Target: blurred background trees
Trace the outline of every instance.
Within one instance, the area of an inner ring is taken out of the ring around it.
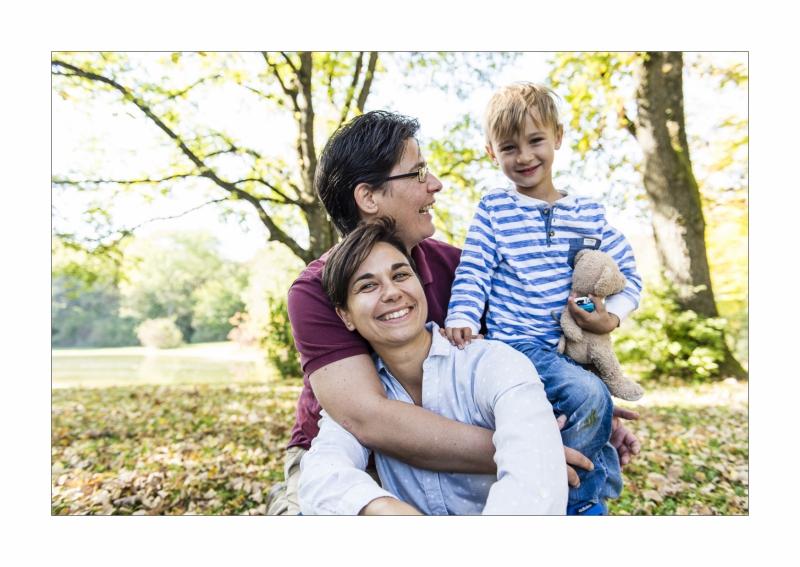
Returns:
[[[53,284],[53,346],[116,346],[139,343],[135,332],[148,320],[171,320],[186,344],[229,339],[258,346],[285,376],[300,374],[285,307],[285,291],[302,267],[328,249],[338,238],[313,193],[313,174],[318,152],[331,132],[343,122],[370,108],[370,96],[389,73],[401,74],[409,95],[435,90],[454,100],[470,100],[478,88],[494,90],[503,68],[513,65],[518,55],[498,53],[191,53],[145,54],[105,53],[55,53],[52,59],[53,87],[58,96],[84,110],[123,114],[150,128],[154,149],[128,148],[153,157],[135,164],[109,159],[103,139],[85,146],[96,162],[53,171],[54,205]],[[679,375],[704,379],[728,374],[747,376],[737,359],[747,360],[747,116],[734,113],[696,133],[698,117],[684,102],[685,83],[702,84],[709,96],[723,98],[747,89],[746,53],[723,64],[703,53],[557,53],[548,59],[550,85],[563,97],[562,119],[571,149],[571,162],[557,174],[557,186],[581,192],[589,185],[611,210],[635,211],[652,225],[658,274],[649,278],[641,306],[615,336],[620,358],[642,376]],[[425,154],[446,187],[437,197],[437,236],[459,246],[482,191],[490,187],[479,117],[485,100],[481,97],[472,111],[451,116],[442,135],[422,139]],[[233,262],[219,254],[219,243],[207,232],[173,231],[137,236],[151,220],[186,216],[203,207],[217,207],[222,222],[256,218],[265,229],[266,246],[248,262]],[[132,197],[152,204],[152,215],[132,222],[114,207]],[[79,222],[62,223],[60,213],[70,199],[84,203]],[[163,203],[181,204],[164,214]]]

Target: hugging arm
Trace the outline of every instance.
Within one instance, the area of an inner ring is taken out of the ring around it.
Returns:
[[[492,440],[492,430],[453,421],[412,404],[388,399],[369,355],[358,355],[335,362],[318,369],[309,376],[314,393],[325,411],[363,446],[416,467],[435,471],[480,474],[493,474],[497,471],[493,458],[495,449]]]
[[[314,440],[311,448],[301,462],[301,474],[299,484],[299,503],[304,515],[355,515],[361,513],[378,513],[385,508],[394,511],[397,505],[384,499],[396,500],[394,496],[382,488],[364,471],[367,465],[369,452],[350,434],[328,417],[323,410],[319,434]],[[398,501],[397,504],[406,505]]]
[[[552,408],[545,395],[543,386],[532,364],[520,353],[510,349],[497,349],[487,354],[479,366],[480,375],[488,379],[475,381],[475,397],[482,414],[495,423],[496,431],[494,438],[499,480],[491,488],[483,514],[516,514],[563,515],[566,511],[568,494],[567,469],[562,442]]]

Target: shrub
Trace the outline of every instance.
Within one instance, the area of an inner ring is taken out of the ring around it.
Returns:
[[[242,295],[245,305],[246,313],[239,313],[229,320],[234,327],[227,337],[241,344],[255,344],[263,351],[266,358],[273,363],[282,376],[289,377],[302,376],[299,355],[295,347],[286,305],[286,298],[289,287],[303,267],[303,263],[282,246],[271,243],[256,254],[249,264],[248,284]]]
[[[175,348],[183,344],[182,333],[172,318],[158,318],[156,319],[148,319],[142,322],[136,329],[136,334],[140,342],[143,346],[161,349]]]
[[[650,379],[668,376],[689,380],[714,378],[720,375],[720,365],[724,359],[725,335],[731,330],[726,318],[706,318],[692,311],[681,309],[678,304],[676,291],[667,283],[662,280],[645,286],[640,307],[631,315],[631,319],[615,335],[615,350],[621,363],[639,372],[642,378]]]

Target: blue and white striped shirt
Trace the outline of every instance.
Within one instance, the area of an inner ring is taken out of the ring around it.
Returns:
[[[551,206],[546,202],[522,195],[512,188],[490,190],[481,200],[468,232],[453,286],[446,322],[447,327],[469,327],[477,334],[487,299],[489,304],[486,320],[490,338],[507,342],[530,340],[556,345],[561,335],[560,325],[551,317],[551,311],[561,312],[570,293],[574,255],[582,249],[599,249],[613,257],[628,281],[625,290],[606,299],[606,309],[619,317],[620,321],[637,307],[642,284],[636,270],[633,252],[624,235],[606,223],[604,206],[587,198],[566,195]]]

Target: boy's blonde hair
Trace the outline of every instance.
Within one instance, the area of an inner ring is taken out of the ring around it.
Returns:
[[[483,129],[487,144],[491,149],[493,140],[504,139],[519,134],[525,123],[526,115],[530,115],[539,127],[550,127],[557,135],[559,122],[556,100],[560,100],[557,94],[548,87],[529,82],[518,82],[511,85],[504,87],[494,94],[487,105],[484,115],[483,124]],[[538,111],[535,116],[534,109]]]

